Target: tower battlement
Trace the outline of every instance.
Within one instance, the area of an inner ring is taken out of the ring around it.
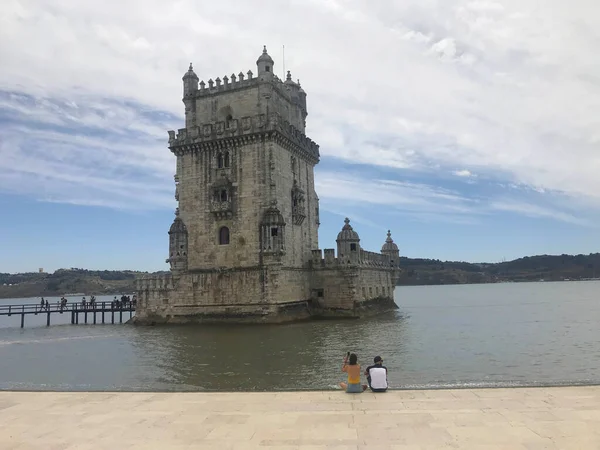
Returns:
[[[294,82],[289,71],[285,80],[281,80],[273,71],[274,62],[265,49],[256,62],[257,66],[256,76],[251,69],[244,73],[232,74],[200,81],[193,69],[191,62],[188,70],[183,77],[183,101],[185,105],[186,121],[186,128],[191,128],[199,124],[214,121],[219,117],[224,120],[238,119],[256,113],[257,109],[266,114],[277,112],[301,131],[304,132],[307,114],[306,92],[301,88],[299,80]]]
[[[289,141],[288,145],[295,146],[305,152],[308,157],[316,163],[319,159],[319,145],[312,140],[277,113],[269,114],[259,114],[226,121],[217,121],[180,129],[176,133],[172,130],[168,131],[169,139],[169,147],[175,154],[187,151],[202,149],[202,144],[210,144],[210,148],[219,147],[219,141],[239,137],[249,137],[253,135],[276,132]],[[228,146],[230,142],[222,142],[223,145]]]
[[[353,261],[349,258],[341,259],[335,255],[335,249],[323,249],[312,250],[311,267],[315,269],[322,268],[337,268],[352,265],[367,267],[371,267],[386,268],[394,270],[397,268],[393,263],[391,257],[388,255],[359,249],[359,256],[357,260]]]
[[[203,80],[199,82],[197,90],[190,92],[188,95],[195,97],[201,97],[214,95],[225,92],[257,86],[261,82],[266,82],[270,83],[279,90],[281,94],[290,97],[294,91],[300,91],[301,87],[299,80],[294,83],[287,83],[282,80],[275,74],[268,80],[257,78],[251,70],[248,70],[245,75],[242,71],[237,75],[234,73],[229,76],[226,75],[222,77],[210,78],[206,82]],[[288,80],[291,80],[291,72],[288,70]]]

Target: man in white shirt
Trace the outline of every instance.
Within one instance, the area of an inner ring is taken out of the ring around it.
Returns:
[[[368,384],[372,392],[386,392],[388,388],[387,377],[387,368],[383,364],[383,359],[379,356],[374,357],[374,364],[366,368],[365,374],[367,377]]]

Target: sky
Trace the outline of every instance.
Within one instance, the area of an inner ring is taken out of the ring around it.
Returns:
[[[363,248],[379,251],[389,229],[403,256],[493,263],[528,255],[597,252],[600,246],[600,59],[595,56],[600,45],[600,7],[596,0],[403,0],[280,0],[201,2],[195,0],[94,2],[67,0],[1,0],[0,13],[0,272],[51,271],[64,267],[103,269],[167,270],[168,229],[173,219],[175,158],[167,148],[167,131],[184,127],[181,79],[191,61],[201,80],[255,69],[264,44],[275,61],[274,71],[283,77],[283,45],[285,49],[285,67],[308,93],[307,135],[320,144],[321,160],[315,170],[321,213],[320,248],[332,248],[346,215],[360,235]]]

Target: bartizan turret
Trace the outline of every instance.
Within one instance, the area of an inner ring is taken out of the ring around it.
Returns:
[[[391,232],[392,231],[388,230],[386,240],[383,246],[382,245],[381,253],[390,257],[390,266],[397,268],[399,265],[400,258],[398,246],[395,244],[391,236]]]
[[[339,232],[336,240],[337,246],[338,259],[341,264],[358,264],[360,257],[360,239],[358,234],[352,227],[348,218],[344,219],[345,224],[340,232]]]
[[[257,75],[260,80],[269,81],[273,79],[273,73],[274,61],[267,52],[266,46],[264,46],[262,54],[259,57],[256,62],[258,71]]]
[[[185,106],[185,114],[186,128],[190,127],[195,123],[196,109],[196,103],[194,98],[198,90],[198,85],[199,79],[194,71],[191,62],[188,70],[184,75],[182,79],[183,81],[183,102]]]
[[[177,207],[175,214],[175,218],[169,230],[169,258],[165,261],[170,264],[171,271],[173,275],[177,275],[187,271],[188,261],[188,235],[187,228],[183,221],[179,216],[179,210]]]

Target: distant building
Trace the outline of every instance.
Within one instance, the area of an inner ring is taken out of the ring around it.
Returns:
[[[171,273],[165,276],[148,277],[138,280],[136,323],[227,321],[252,322],[281,322],[316,316],[339,316],[360,317],[396,308],[392,297],[399,271],[399,251],[389,232],[380,254],[361,249],[359,236],[347,218],[337,238],[337,250],[318,248],[319,201],[314,185],[314,167],[319,161],[319,146],[304,134],[307,114],[306,94],[298,82],[293,82],[289,71],[284,82],[273,73],[274,62],[265,48],[258,59],[256,76],[250,71],[200,82],[191,65],[183,78],[183,102],[185,106],[185,128],[169,132],[169,148],[176,157],[175,198],[178,203],[174,221],[169,231],[169,259]]]
[[[44,269],[43,268],[39,268],[39,273],[44,273]]]

